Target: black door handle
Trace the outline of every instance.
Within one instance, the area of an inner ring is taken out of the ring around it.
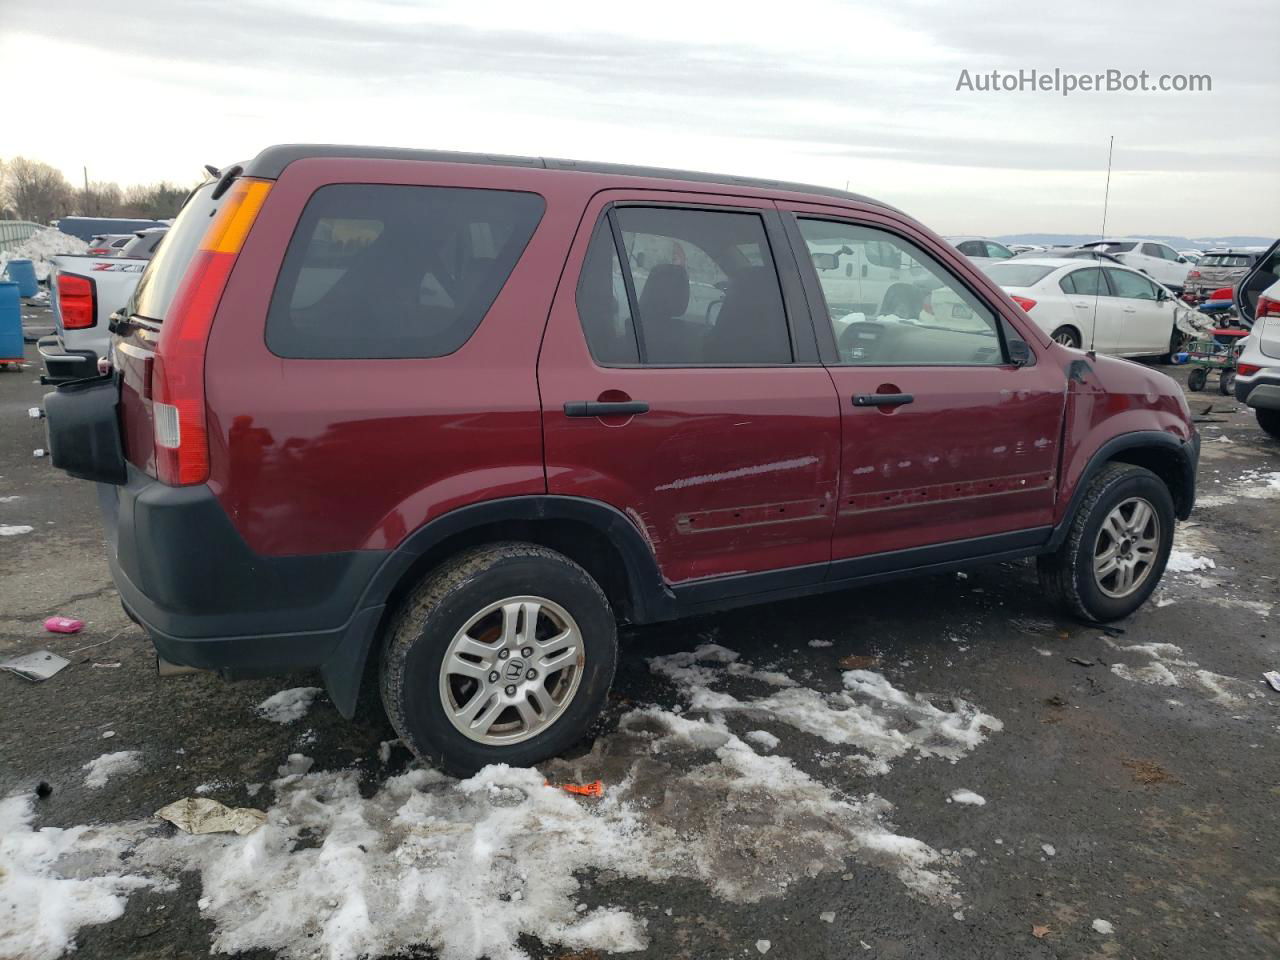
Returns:
[[[890,394],[859,394],[853,395],[852,400],[853,405],[859,407],[884,406],[899,406],[909,404],[914,401],[914,395],[905,393],[894,393]]]
[[[627,416],[647,413],[650,407],[646,402],[628,401],[595,401],[593,402],[565,402],[564,407],[564,413],[566,417],[588,417]]]

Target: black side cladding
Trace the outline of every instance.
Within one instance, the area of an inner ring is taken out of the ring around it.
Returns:
[[[118,422],[119,389],[113,375],[107,375],[60,384],[55,392],[47,393],[44,399],[50,455],[53,466],[76,478],[115,485],[126,483],[127,475]]]

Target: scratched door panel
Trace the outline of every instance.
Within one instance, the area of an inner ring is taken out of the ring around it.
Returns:
[[[734,301],[735,266],[727,263],[723,306],[699,302],[704,287],[719,295],[697,270],[706,259],[696,226],[687,239],[677,239],[680,269],[670,268],[672,241],[647,238],[632,246],[627,242],[644,229],[657,231],[652,213],[634,213],[637,202],[682,211],[678,221],[694,208],[774,217],[769,205],[746,197],[647,191],[605,191],[588,205],[553,304],[539,361],[548,492],[590,498],[617,507],[643,532],[668,583],[788,567],[813,566],[813,580],[821,580],[829,560],[840,452],[840,410],[830,376],[817,362],[747,365],[649,365],[633,360],[607,361],[591,355],[577,298],[583,277],[584,303],[612,303],[609,328],[613,333],[631,294],[602,272],[596,284],[588,243],[605,244],[611,232],[607,211],[617,211],[618,234],[642,319],[649,279],[687,274],[695,296],[674,298],[677,328],[695,321],[708,326],[707,342],[742,303]],[[794,290],[783,276],[778,323],[810,323],[794,276]],[[595,402],[646,404],[646,412],[620,416],[585,416],[564,406]],[[757,248],[736,270],[769,269],[771,258],[791,252],[771,231],[763,258]],[[720,253],[708,240],[704,248]]]

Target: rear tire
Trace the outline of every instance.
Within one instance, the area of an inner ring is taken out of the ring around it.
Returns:
[[[464,777],[491,763],[528,766],[561,753],[583,737],[605,703],[617,661],[616,621],[605,595],[586,571],[563,555],[535,544],[508,542],[467,550],[431,571],[403,603],[390,626],[381,665],[381,693],[389,719],[406,746],[422,760]]]
[[[1054,330],[1051,336],[1054,341],[1065,346],[1079,349],[1082,343],[1080,333],[1072,327],[1064,325]]]
[[[1256,408],[1255,412],[1258,424],[1264,431],[1274,438],[1280,440],[1280,410]]]
[[[1207,370],[1202,367],[1196,367],[1189,373],[1187,384],[1189,390],[1196,392],[1203,390],[1207,382]]]
[[[1236,372],[1232,370],[1221,371],[1218,388],[1221,395],[1228,396],[1233,395],[1236,376]]]
[[[1156,588],[1163,573],[1172,546],[1175,520],[1173,498],[1161,479],[1145,468],[1123,463],[1109,463],[1089,482],[1062,545],[1053,553],[1036,558],[1041,587],[1050,601],[1069,614],[1091,622],[1106,622],[1123,618],[1138,609]]]

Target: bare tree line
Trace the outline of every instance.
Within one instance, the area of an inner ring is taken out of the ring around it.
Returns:
[[[122,187],[114,182],[89,182],[87,189],[73,186],[59,170],[47,164],[21,157],[6,161],[0,159],[0,219],[22,219],[43,223],[66,216],[120,217],[154,219],[169,219],[176,215],[190,188],[163,182]]]

